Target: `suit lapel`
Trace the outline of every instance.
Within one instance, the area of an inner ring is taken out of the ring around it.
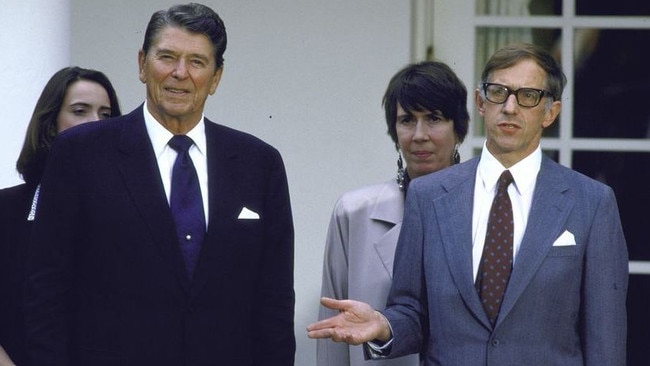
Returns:
[[[475,177],[479,159],[475,158],[459,167],[448,175],[442,183],[443,189],[449,193],[453,190],[453,194],[445,194],[436,199],[434,203],[435,213],[438,222],[448,223],[440,227],[443,247],[454,283],[468,308],[486,327],[491,327],[490,323],[480,302],[473,280],[472,253],[472,217]]]
[[[376,251],[388,274],[392,278],[395,249],[395,244],[398,239],[403,217],[404,205],[403,192],[400,191],[394,182],[387,182],[382,188],[376,199],[369,217],[371,220],[380,221],[391,227],[374,243],[373,242]]]
[[[233,212],[232,203],[234,197],[241,197],[237,192],[238,188],[231,178],[237,174],[234,163],[238,160],[237,146],[232,145],[225,132],[217,125],[205,118],[207,157],[209,216],[209,221],[207,231],[191,285],[191,295],[196,296],[205,284],[208,278],[208,272],[211,266],[218,266],[218,263],[210,262],[210,258],[221,258],[219,244],[225,233],[223,226],[231,218],[227,216]]]
[[[146,227],[161,255],[169,264],[171,270],[185,289],[189,289],[189,281],[186,274],[183,259],[175,236],[173,219],[165,195],[156,159],[145,128],[142,106],[130,113],[123,125],[118,144],[118,148],[121,153],[118,163],[128,193],[142,217]]]
[[[505,318],[537,271],[552,246],[553,241],[560,235],[560,231],[569,214],[574,203],[573,198],[567,194],[569,186],[565,181],[558,166],[549,158],[544,155],[537,181],[525,232],[515,262],[512,274],[505,295],[497,325]]]

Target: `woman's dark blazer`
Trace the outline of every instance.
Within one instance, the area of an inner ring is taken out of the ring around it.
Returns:
[[[23,364],[25,356],[23,329],[23,298],[22,294],[23,290],[24,268],[25,254],[31,230],[32,222],[27,220],[34,194],[35,186],[24,184],[0,190],[0,343],[11,358],[13,362],[19,365]]]

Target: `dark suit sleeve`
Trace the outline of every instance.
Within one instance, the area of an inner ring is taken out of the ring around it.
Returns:
[[[391,326],[393,334],[393,341],[390,352],[385,355],[392,358],[415,353],[419,351],[424,338],[427,324],[426,313],[427,309],[426,290],[423,271],[423,253],[424,233],[423,223],[424,219],[420,205],[422,201],[415,185],[410,185],[405,203],[404,218],[396,249],[393,273],[393,281],[387,302],[386,308],[383,312]],[[430,216],[428,220],[434,220]]]
[[[263,212],[268,213],[263,217],[264,225],[265,248],[262,254],[258,283],[257,302],[252,306],[256,309],[254,323],[258,328],[254,330],[255,338],[255,366],[289,366],[294,364],[295,345],[294,326],[293,322],[295,298],[293,285],[294,249],[294,232],[288,187],[285,168],[278,150],[272,149],[271,164],[269,171],[267,190],[265,197],[265,206]]]
[[[27,184],[23,184],[0,190],[0,344],[13,362],[19,365],[24,364],[25,356],[23,330],[23,304],[22,287],[24,280],[24,267],[25,253],[31,230],[32,222],[27,220],[29,210],[34,194],[34,187]]]
[[[32,238],[28,251],[26,265],[25,310],[25,323],[29,364],[36,366],[60,365],[65,366],[70,364],[68,352],[69,342],[68,296],[71,287],[73,227],[78,205],[74,204],[77,199],[74,193],[76,181],[69,163],[74,159],[65,145],[55,143],[49,158],[49,162],[42,181]]]

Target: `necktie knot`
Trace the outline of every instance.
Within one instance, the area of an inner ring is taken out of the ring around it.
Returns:
[[[500,176],[497,183],[497,191],[500,192],[507,190],[507,188],[513,181],[514,183],[514,179],[512,175],[509,170],[504,170],[502,174]]]
[[[168,144],[170,147],[179,153],[187,153],[190,147],[194,144],[193,140],[189,137],[185,135],[175,135],[169,140]]]

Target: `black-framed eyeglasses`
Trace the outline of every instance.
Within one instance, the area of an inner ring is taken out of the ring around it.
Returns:
[[[549,91],[532,88],[521,88],[516,90],[512,90],[504,85],[492,83],[484,83],[482,84],[486,99],[490,102],[497,104],[504,104],[511,94],[515,95],[518,105],[524,107],[536,107],[544,96],[552,97],[552,95]]]

